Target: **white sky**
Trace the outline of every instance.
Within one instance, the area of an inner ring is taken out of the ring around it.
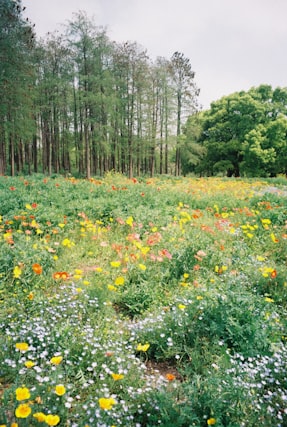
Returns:
[[[46,32],[63,31],[61,24],[66,24],[78,10],[87,11],[87,16],[94,19],[96,25],[106,27],[109,38],[118,42],[129,41],[136,42],[147,49],[148,55],[154,60],[158,55],[169,59],[175,51],[181,52],[189,59],[196,74],[195,81],[201,92],[199,99],[204,108],[208,108],[211,102],[239,90],[248,90],[253,86],[269,84],[273,87],[287,87],[287,0],[47,0],[22,0],[22,4],[26,7],[25,15],[34,23],[36,32],[39,37],[45,37]]]

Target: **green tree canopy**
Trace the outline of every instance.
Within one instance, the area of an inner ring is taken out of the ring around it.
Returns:
[[[25,162],[25,158],[29,152],[28,142],[33,133],[33,120],[31,120],[31,108],[33,101],[33,95],[34,71],[31,58],[32,50],[34,43],[34,37],[33,30],[29,22],[23,18],[23,8],[20,0],[1,0],[0,5],[0,97],[1,101],[0,110],[0,174],[4,173],[7,167],[7,157],[10,157],[10,162],[11,174],[14,175],[15,171],[14,160],[18,157],[18,164]]]
[[[273,175],[277,173],[286,172],[286,123],[287,89],[277,88],[274,91],[270,85],[262,85],[256,88],[251,88],[248,92],[242,91],[226,96],[211,104],[210,110],[203,112],[201,135],[199,139],[201,143],[206,149],[207,153],[202,162],[202,168],[204,172],[211,175],[219,173],[238,176],[243,174],[250,175]]]

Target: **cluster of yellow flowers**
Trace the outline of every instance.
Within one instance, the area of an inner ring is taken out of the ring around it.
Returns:
[[[32,413],[31,402],[28,400],[32,397],[30,391],[27,387],[23,386],[19,387],[15,390],[16,399],[19,403],[15,410],[15,414],[16,418],[20,419],[24,419],[29,417]],[[60,417],[55,414],[45,414],[42,412],[37,412],[32,415],[37,421],[41,422],[45,422],[49,426],[54,426],[58,425],[60,421]],[[29,350],[29,344],[25,342],[18,342],[14,345],[16,349],[23,353]],[[54,390],[55,394],[59,396],[63,396],[66,392],[66,387],[62,384],[56,385]],[[56,355],[49,360],[52,365],[58,365],[62,362],[63,358],[61,355]],[[24,365],[28,368],[32,368],[35,364],[34,362],[27,360]],[[18,427],[18,423],[12,423],[10,427]],[[7,427],[4,425],[0,425],[0,427]]]
[[[50,414],[45,414],[41,412],[33,413],[33,417],[38,420],[37,421],[41,422],[45,422],[49,426],[54,426],[58,425],[60,421],[60,417],[58,415]],[[15,410],[15,416],[19,419],[23,419],[27,418],[31,415],[32,411],[30,404],[30,402],[26,403],[20,403]],[[22,402],[31,398],[30,390],[24,386],[22,387],[18,387],[15,392],[16,396],[16,400]],[[55,393],[61,397],[67,391],[63,385],[57,385],[55,388]],[[18,423],[14,423],[14,427],[16,427]]]

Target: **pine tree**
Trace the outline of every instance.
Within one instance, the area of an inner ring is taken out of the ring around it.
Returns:
[[[32,91],[34,76],[32,61],[32,54],[34,42],[34,36],[32,28],[28,20],[23,19],[23,8],[20,0],[1,0],[0,5],[0,97],[1,101],[0,112],[0,174],[7,173],[9,163],[10,167],[10,172],[13,176],[16,171],[20,171],[32,161],[29,157],[31,153],[30,146],[35,130],[35,124],[32,116],[33,100]]]

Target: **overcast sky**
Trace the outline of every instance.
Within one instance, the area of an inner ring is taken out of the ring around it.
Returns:
[[[22,0],[26,15],[35,25],[36,34],[40,37],[45,37],[46,32],[63,31],[61,24],[66,24],[78,10],[86,11],[88,16],[94,19],[96,25],[106,27],[109,38],[118,42],[129,41],[136,42],[147,49],[148,55],[154,60],[158,55],[169,59],[175,51],[181,52],[189,59],[196,74],[195,81],[201,92],[199,100],[204,108],[209,108],[210,102],[237,91],[246,90],[261,84],[269,84],[273,87],[287,87],[287,0],[47,0]]]

